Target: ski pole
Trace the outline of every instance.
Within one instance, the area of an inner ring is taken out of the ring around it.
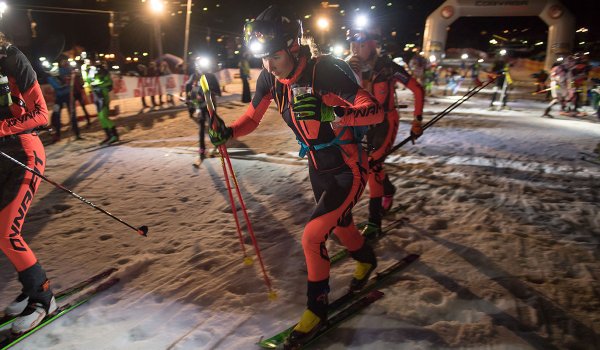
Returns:
[[[234,183],[237,195],[247,226],[248,231],[252,241],[257,257],[259,261],[265,284],[269,291],[269,299],[275,299],[276,295],[266,271],[258,243],[255,236],[247,211],[233,168],[230,158],[227,151],[226,145],[222,143],[219,147],[224,174],[229,188],[230,184],[229,184],[227,172],[230,172]],[[206,75],[202,75],[200,82],[206,101],[211,120],[211,127],[214,129],[216,125],[216,114],[211,94]],[[233,211],[236,213],[235,205],[231,197]],[[225,166],[225,160],[227,164],[227,169]]]
[[[474,87],[470,90],[458,100],[451,104],[445,109],[439,113],[433,118],[423,125],[423,131],[430,127],[442,118],[483,89],[496,80],[498,76],[491,78],[485,83]],[[382,162],[388,156],[407,143],[413,139],[411,135],[393,147],[385,154],[380,158],[372,162],[377,163]]]
[[[105,214],[128,227],[136,231],[140,235],[147,236],[148,231],[148,227],[144,225],[136,228],[128,223],[119,218],[115,216],[109,212],[97,206],[93,203],[63,186],[53,181],[44,175],[8,155],[0,150],[0,155],[12,161],[23,168],[46,181],[47,182],[64,191],[88,205],[97,210]]]

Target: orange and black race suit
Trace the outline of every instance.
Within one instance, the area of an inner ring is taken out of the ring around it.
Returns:
[[[234,137],[246,136],[258,126],[271,101],[275,100],[284,120],[308,154],[310,179],[316,203],[316,207],[303,231],[302,242],[306,260],[309,282],[325,281],[329,278],[329,260],[325,244],[329,235],[334,232],[349,251],[358,251],[363,245],[364,241],[354,224],[351,211],[364,189],[367,177],[368,166],[366,153],[353,133],[353,127],[370,125],[382,122],[383,111],[375,99],[346,75],[340,66],[346,63],[329,57],[314,59],[300,56],[295,72],[289,79],[278,80],[264,69],[257,80],[256,92],[251,103],[244,115],[231,125]],[[336,107],[336,114],[342,119],[335,125],[314,120],[297,120],[291,108],[292,86],[311,86],[314,93],[319,96],[326,105]]]
[[[0,150],[6,154],[40,173],[44,172],[46,159],[43,146],[39,138],[33,129],[47,124],[48,111],[35,73],[25,56],[16,47],[11,46],[2,49],[0,56],[0,72],[8,78],[13,103],[7,108],[1,108],[0,123]],[[34,254],[23,239],[21,233],[27,212],[31,205],[33,197],[40,183],[40,178],[4,157],[0,156],[0,248],[19,272],[26,270],[36,264],[37,260]]]
[[[403,68],[392,61],[386,56],[381,56],[376,59],[373,70],[366,72],[362,72],[363,86],[370,89],[373,95],[382,106],[385,112],[385,117],[383,122],[371,128],[367,134],[367,139],[371,149],[369,160],[375,160],[382,159],[381,162],[369,162],[370,168],[368,184],[371,198],[378,198],[384,195],[383,183],[385,176],[382,157],[388,153],[394,144],[399,125],[399,115],[395,106],[396,101],[394,95],[396,83],[401,83],[411,90],[414,96],[414,116],[421,116],[423,112],[424,98],[424,91],[421,85]]]

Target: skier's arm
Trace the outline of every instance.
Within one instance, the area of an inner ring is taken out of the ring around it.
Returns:
[[[363,126],[377,124],[383,121],[384,115],[384,111],[375,98],[355,82],[353,78],[350,78],[338,64],[335,60],[324,60],[318,63],[314,84],[316,91],[320,93],[325,104],[334,107],[335,114],[340,119],[335,122],[345,126]]]
[[[0,121],[0,137],[17,134],[33,129],[37,127],[46,125],[48,121],[48,110],[44,99],[35,73],[29,62],[21,52],[17,52],[6,57],[2,65],[3,70],[9,75],[9,80],[12,80],[17,86],[25,103],[25,108],[15,102],[9,107],[11,112],[12,116]]]
[[[238,137],[246,135],[250,133],[257,128],[260,122],[271,102],[272,98],[269,81],[268,81],[270,73],[263,69],[258,79],[255,94],[251,103],[244,114],[230,125],[233,133],[233,137]]]
[[[410,89],[414,96],[414,103],[415,105],[413,114],[415,118],[423,115],[424,97],[424,92],[423,88],[414,77],[413,77],[402,67],[393,62],[390,62],[393,68],[393,72],[392,79],[394,83],[399,82],[406,86],[409,90]],[[390,93],[394,93],[391,90]]]

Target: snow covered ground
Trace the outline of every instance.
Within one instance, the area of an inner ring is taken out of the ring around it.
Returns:
[[[192,166],[197,148],[197,127],[182,109],[116,119],[126,144],[94,151],[85,150],[103,137],[97,126],[85,133],[83,143],[64,141],[47,147],[48,176],[134,225],[148,225],[151,231],[146,239],[44,182],[40,188],[25,224],[24,235],[47,270],[56,291],[109,267],[117,267],[120,283],[19,344],[15,349],[253,349],[261,336],[269,336],[296,322],[305,306],[305,277],[300,235],[313,205],[305,162],[296,159],[297,143],[272,106],[255,133],[230,143],[232,159],[270,278],[279,297],[269,302],[258,264],[245,266],[217,157],[205,161],[198,170]],[[522,99],[509,101],[510,110],[487,111],[489,94],[472,99],[436,124],[414,145],[407,145],[389,159],[387,169],[396,188],[395,205],[404,209],[386,222],[408,216],[410,224],[394,230],[376,246],[381,268],[411,252],[422,257],[384,289],[385,297],[320,341],[315,349],[600,349],[600,166],[580,159],[580,151],[591,152],[600,140],[600,125],[595,117],[540,119],[544,103]],[[0,301],[5,305],[20,292],[15,273],[5,257],[0,256]],[[348,261],[332,269],[332,298],[346,290],[354,265]],[[220,105],[220,115],[229,122],[246,110],[238,97]],[[440,97],[427,100],[425,121],[443,109],[458,97]],[[356,223],[366,219],[366,194],[354,211]],[[405,112],[397,139],[408,135],[410,115]],[[251,241],[245,238],[246,251],[252,252]],[[341,247],[331,240],[330,253]]]

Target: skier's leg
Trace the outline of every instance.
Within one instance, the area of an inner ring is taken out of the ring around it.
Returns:
[[[45,273],[37,261],[36,257],[22,237],[21,232],[27,212],[31,205],[33,197],[39,186],[41,179],[30,172],[4,158],[0,162],[0,181],[3,185],[0,189],[0,248],[18,272],[19,280],[23,286],[22,294],[7,308],[6,312],[13,315],[22,314],[12,327],[18,332],[30,329],[32,320],[31,313],[25,308],[33,303],[38,303],[42,305],[40,312],[50,312],[57,307],[52,305],[53,299]],[[38,172],[43,174],[45,167],[45,154],[43,146],[38,137],[31,134],[25,134],[7,141],[0,141],[0,145],[3,151]],[[37,320],[34,316],[33,321]]]

